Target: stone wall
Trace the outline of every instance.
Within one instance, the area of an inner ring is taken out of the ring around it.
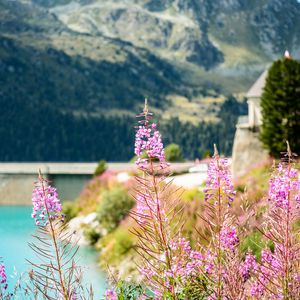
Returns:
[[[259,133],[254,131],[249,128],[245,127],[237,127],[235,135],[232,156],[232,167],[233,177],[236,178],[242,176],[257,165],[264,161],[268,159],[268,155],[267,151],[263,148],[262,143],[258,140]]]

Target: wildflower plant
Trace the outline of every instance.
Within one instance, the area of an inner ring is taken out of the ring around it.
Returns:
[[[146,101],[143,113],[138,115],[139,123],[136,133],[135,148],[135,153],[137,156],[136,164],[142,175],[135,177],[139,187],[136,191],[136,208],[132,215],[138,226],[134,229],[134,233],[138,238],[137,251],[140,255],[143,262],[139,269],[143,277],[146,281],[147,286],[154,295],[155,299],[178,299],[177,294],[194,270],[193,264],[198,262],[194,259],[199,254],[192,250],[187,240],[182,236],[181,231],[183,223],[180,217],[180,209],[178,191],[170,189],[171,183],[166,180],[170,173],[168,164],[165,159],[164,149],[161,136],[157,128],[156,124],[152,122],[153,116],[148,110],[147,101]]]
[[[257,299],[293,299],[300,299],[300,237],[299,230],[295,226],[300,219],[300,182],[298,170],[294,168],[293,159],[294,155],[291,150],[287,142],[287,152],[275,171],[269,182],[268,202],[269,208],[267,213],[261,230],[266,239],[270,241],[274,247],[274,251],[267,249],[263,249],[261,262],[256,269],[256,273],[255,280],[251,287],[251,295]]]
[[[248,265],[244,263],[238,250],[239,240],[238,224],[235,218],[231,212],[231,205],[234,200],[235,194],[228,161],[220,157],[216,146],[214,146],[214,155],[209,165],[205,189],[205,200],[203,212],[200,216],[205,225],[199,232],[201,240],[200,247],[204,258],[203,262],[204,266],[201,271],[207,279],[207,299],[221,300],[222,299],[246,299],[245,286],[249,278],[249,270],[246,269]]]
[[[38,261],[31,262],[32,269],[29,273],[30,282],[33,286],[31,291],[35,291],[46,299],[59,299],[63,300],[86,299],[92,299],[93,295],[92,291],[88,292],[90,296],[86,297],[86,291],[82,284],[82,275],[81,268],[77,265],[76,258],[78,247],[73,246],[72,239],[73,234],[68,231],[67,226],[64,222],[64,216],[62,213],[62,207],[56,189],[50,185],[48,181],[44,179],[40,173],[39,177],[32,194],[33,210],[32,215],[38,228],[37,233],[33,235],[34,241],[28,244],[34,252]]]

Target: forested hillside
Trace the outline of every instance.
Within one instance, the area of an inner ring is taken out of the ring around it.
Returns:
[[[235,0],[231,1],[155,0],[59,0],[18,0],[14,1],[0,0],[0,137],[1,141],[0,160],[43,160],[72,161],[105,159],[110,160],[124,160],[130,158],[135,113],[141,109],[145,97],[149,98],[150,104],[160,120],[167,142],[176,142],[185,147],[185,158],[193,158],[202,154],[213,142],[217,142],[226,154],[230,154],[235,122],[244,93],[263,69],[288,47],[296,58],[299,54],[299,36],[300,4],[295,0],[281,1],[277,0],[255,1]],[[237,99],[226,118],[230,118],[230,126],[221,125],[220,121],[224,117],[223,110],[229,102],[223,102],[233,94]],[[182,128],[187,132],[185,138],[176,137],[178,128]]]
[[[59,113],[51,106],[32,108],[23,103],[10,103],[6,108],[7,113],[0,116],[0,133],[1,139],[0,156],[3,161],[29,161],[33,160],[44,161],[94,161],[104,158],[110,161],[126,161],[133,157],[134,126],[135,116],[104,117],[96,117],[92,115],[87,115],[83,117],[77,117],[69,113]],[[231,150],[237,115],[246,113],[246,103],[240,103],[233,99],[228,99],[221,107],[219,114],[221,121],[217,123],[208,123],[202,122],[196,125],[188,122],[183,124],[177,117],[166,122],[160,118],[160,127],[166,143],[176,142],[183,147],[185,159],[192,159],[199,157],[212,150],[213,143],[217,143],[223,153],[230,154]]]

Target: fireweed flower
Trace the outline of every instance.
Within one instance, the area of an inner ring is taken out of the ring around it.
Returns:
[[[104,299],[109,300],[117,300],[118,298],[118,297],[117,293],[113,290],[109,289],[110,290],[106,290],[105,295],[106,298]]]
[[[256,297],[263,294],[262,299],[300,299],[300,286],[297,277],[299,273],[299,255],[300,251],[299,242],[299,231],[295,227],[300,218],[299,202],[300,192],[300,183],[298,171],[293,168],[293,155],[288,144],[287,144],[287,152],[282,161],[274,172],[269,182],[269,191],[268,196],[269,204],[265,219],[262,227],[264,235],[274,245],[274,253],[267,249],[262,251],[262,258],[256,275],[256,279],[251,288],[251,294]]]
[[[246,282],[250,277],[252,272],[254,272],[257,268],[257,264],[255,256],[251,253],[247,253],[245,257],[245,258],[244,262],[241,262],[240,267],[239,269],[240,273]]]
[[[155,299],[163,299],[167,293],[173,299],[177,298],[176,294],[178,290],[184,287],[185,282],[191,277],[196,276],[196,271],[198,267],[202,262],[202,258],[201,254],[191,249],[189,242],[182,237],[181,233],[183,226],[183,221],[180,215],[182,210],[176,193],[165,180],[169,173],[168,165],[165,159],[165,155],[161,136],[155,123],[152,123],[152,115],[148,110],[146,101],[143,113],[138,116],[140,119],[136,132],[135,143],[135,153],[137,156],[136,164],[141,172],[136,177],[137,186],[136,191],[136,209],[131,213],[139,226],[134,231],[138,238],[137,249],[142,258],[142,263],[139,269],[140,273],[145,281],[147,286],[154,295]]]
[[[162,141],[161,136],[159,132],[156,128],[156,124],[154,122],[150,127],[149,124],[141,125],[138,128],[135,138],[135,153],[138,157],[136,164],[141,167],[145,167],[149,159],[156,159],[161,163],[165,163],[165,155]],[[145,150],[148,158],[142,158],[142,155]]]
[[[146,100],[144,111],[141,115],[145,118],[142,120],[137,128],[135,136],[135,146],[134,153],[138,158],[136,162],[137,166],[143,169],[148,167],[149,160],[154,160],[159,162],[162,169],[166,164],[165,158],[164,147],[162,141],[161,135],[157,128],[157,124],[150,122],[150,114],[148,111],[147,102]],[[143,157],[145,152],[147,157]]]
[[[230,168],[227,159],[219,157],[216,147],[215,148],[215,154],[212,159],[209,165],[207,175],[206,186],[204,190],[205,194],[205,200],[215,199],[216,193],[220,190],[221,196],[225,196],[228,200],[228,205],[232,202],[236,193],[233,186],[232,177],[230,172]]]
[[[269,184],[269,192],[268,196],[270,201],[276,205],[276,206],[284,209],[291,208],[289,202],[288,198],[290,197],[290,192],[295,193],[295,199],[299,208],[300,204],[300,182],[299,175],[297,170],[293,168],[289,168],[282,164],[279,164],[277,172],[274,177],[270,179]]]
[[[205,226],[202,234],[205,238],[206,232],[210,232],[211,237],[208,247],[203,249],[205,259],[203,271],[204,271],[208,280],[208,289],[212,293],[206,298],[211,300],[232,299],[245,299],[246,290],[245,286],[250,274],[248,270],[240,270],[243,260],[239,253],[238,248],[239,241],[235,219],[231,211],[231,204],[236,193],[234,188],[228,160],[219,157],[218,152],[215,145],[214,155],[209,165],[205,189],[204,190],[205,194],[204,215],[200,217],[205,221]],[[245,272],[245,277],[241,274]]]
[[[37,225],[45,225],[48,218],[53,220],[62,217],[61,210],[62,212],[62,206],[58,197],[58,194],[55,188],[47,184],[44,179],[43,180],[40,175],[38,183],[33,190],[32,197],[33,209],[32,214],[32,218],[34,218]]]
[[[0,282],[1,286],[5,289],[7,288],[7,279],[6,275],[5,268],[4,264],[0,263]]]
[[[172,282],[177,280],[183,284],[190,278],[199,274],[199,271],[203,265],[204,260],[204,256],[200,252],[193,250],[190,245],[189,241],[182,237],[178,237],[170,241],[169,245],[172,258],[171,268],[165,268],[163,272],[163,276],[167,279],[165,283],[167,288],[172,288],[171,283]],[[153,270],[160,268],[161,262],[165,261],[165,257],[161,256],[159,260],[151,260],[147,265],[140,269],[142,275],[149,280],[154,280],[159,275]],[[159,296],[159,292],[156,292],[156,295]]]
[[[250,291],[252,296],[258,298],[262,297],[266,291],[266,289],[270,280],[274,280],[277,277],[282,275],[280,268],[280,264],[278,260],[274,254],[268,249],[264,249],[262,252],[261,262],[260,265],[253,263],[251,257],[250,263],[252,263],[252,270],[256,271],[257,277],[251,285]],[[278,290],[276,293],[277,298],[275,297],[274,299],[282,299],[282,295]],[[271,298],[275,295],[270,295]]]
[[[220,233],[220,237],[221,249],[225,251],[229,250],[234,251],[235,251],[235,246],[238,244],[239,240],[236,232],[236,228],[232,226],[231,227],[226,225],[224,226],[223,226]]]

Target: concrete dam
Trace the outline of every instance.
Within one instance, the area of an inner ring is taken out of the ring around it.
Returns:
[[[0,163],[0,205],[30,205],[32,190],[37,179],[39,170],[40,170],[44,177],[50,181],[52,185],[56,187],[58,191],[61,200],[73,200],[78,197],[85,184],[91,179],[98,163],[50,163],[38,162],[36,163]],[[109,169],[116,171],[129,171],[133,166],[133,164],[127,163],[108,163],[107,165]]]

